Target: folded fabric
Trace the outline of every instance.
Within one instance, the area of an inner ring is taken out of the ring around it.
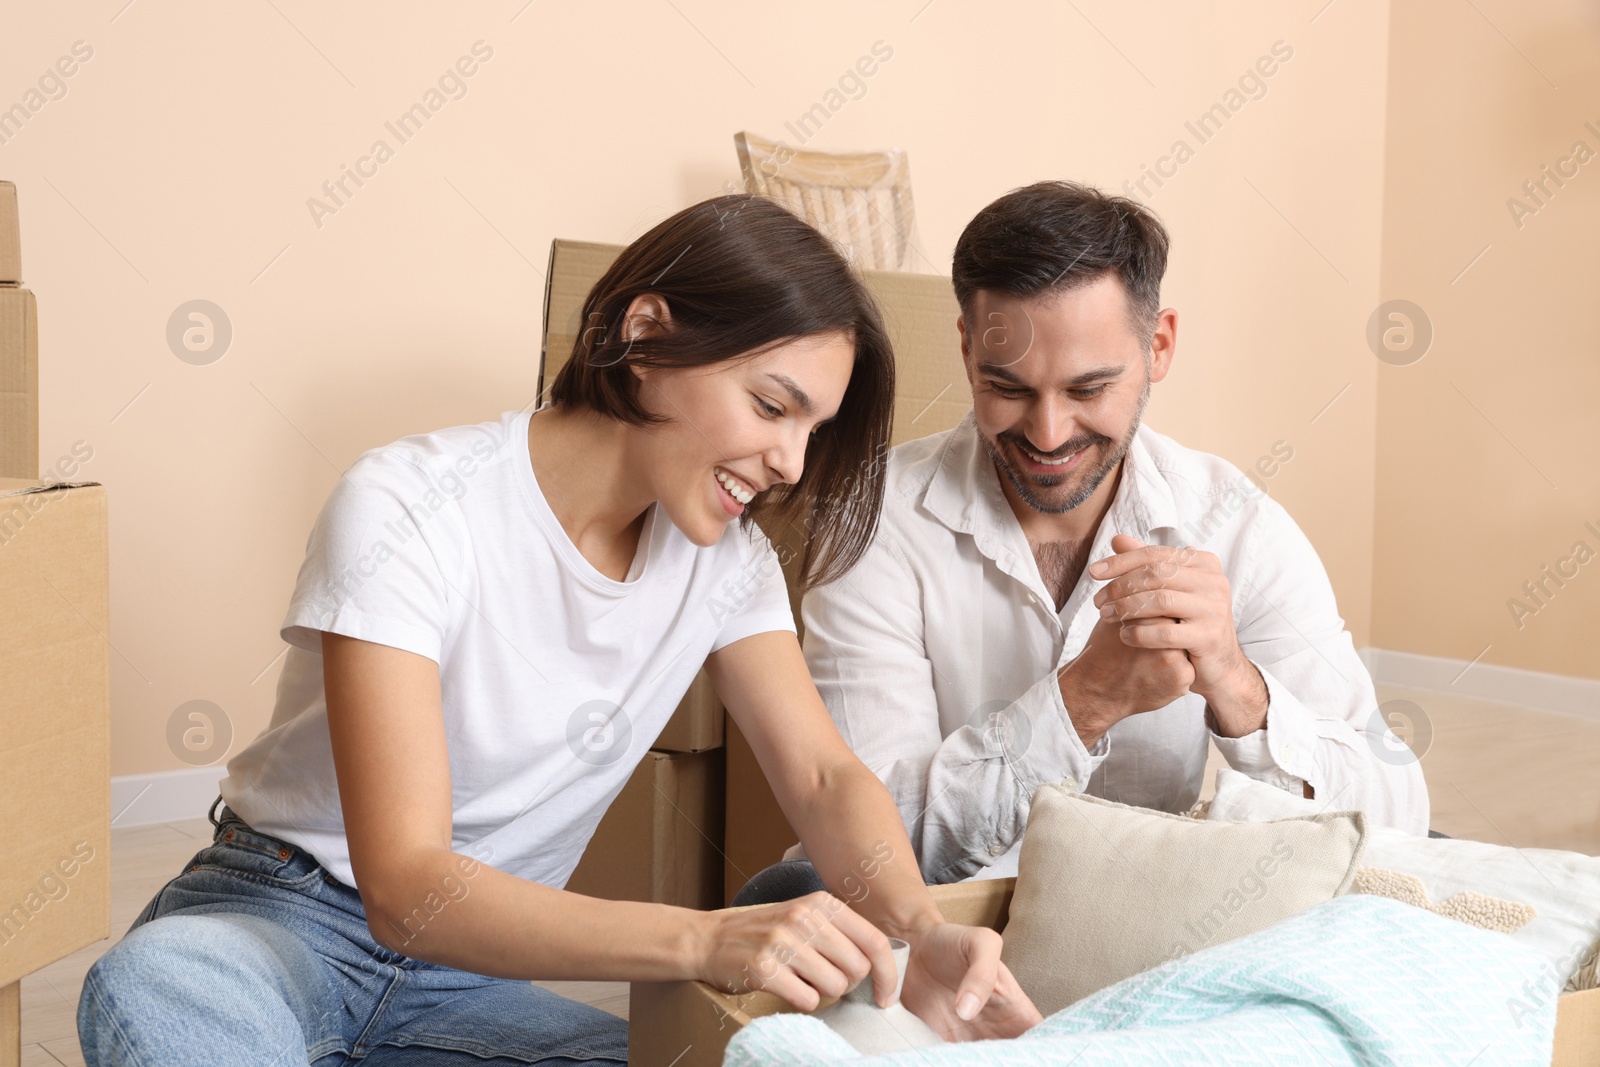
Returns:
[[[1600,858],[1563,850],[1512,847],[1454,838],[1427,839],[1386,827],[1371,826],[1353,890],[1389,896],[1488,929],[1499,930],[1542,954],[1567,990],[1592,988],[1596,981],[1596,959],[1600,952]],[[1209,821],[1257,824],[1339,809],[1338,801],[1306,800],[1226,767],[1218,769],[1216,794],[1205,817]]]
[[[1380,897],[1350,894],[1321,904],[1257,933],[1209,948],[1126,979],[1047,1018],[1017,1039],[959,1043],[864,1058],[812,1016],[785,1013],[757,1019],[731,1038],[723,1067],[811,1066],[846,1063],[877,1067],[967,1067],[1002,1064],[1029,1067],[1107,1067],[1132,1063],[1226,1066],[1270,1063],[1376,1067],[1471,1064],[1475,1067],[1548,1067],[1552,1056],[1557,990],[1541,957],[1509,939]]]

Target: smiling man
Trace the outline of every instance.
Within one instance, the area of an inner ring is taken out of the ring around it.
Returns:
[[[1425,834],[1430,810],[1420,765],[1377,716],[1377,702],[1316,551],[1286,511],[1225,460],[1181,445],[1140,423],[1152,386],[1166,378],[1176,353],[1177,313],[1159,305],[1169,237],[1153,214],[1131,201],[1068,182],[1044,182],[1008,193],[977,214],[956,243],[953,268],[962,352],[975,406],[957,428],[903,444],[890,453],[885,507],[874,544],[851,572],[804,597],[805,654],[816,683],[844,738],[895,795],[928,882],[1012,873],[1034,788],[1058,781],[1107,799],[1173,812],[1189,809],[1199,794],[1210,742],[1236,770],[1338,809],[1362,809],[1377,823]]]

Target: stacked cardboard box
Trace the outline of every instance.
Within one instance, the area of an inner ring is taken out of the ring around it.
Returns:
[[[0,477],[35,479],[39,474],[38,373],[37,350],[37,311],[33,293],[20,287],[22,279],[19,223],[16,186],[9,182],[0,182]]]
[[[722,907],[722,858],[717,844],[723,820],[722,752],[683,753],[651,750],[608,810],[565,889],[607,899],[655,902],[705,910]]]
[[[109,624],[107,506],[104,488],[94,483],[42,483],[38,479],[37,343],[33,295],[17,287],[21,279],[15,187],[0,182],[0,447],[0,472],[16,476],[0,476],[0,680],[0,746],[5,762],[0,778],[0,1067],[12,1067],[20,1061],[20,978],[110,934]]]

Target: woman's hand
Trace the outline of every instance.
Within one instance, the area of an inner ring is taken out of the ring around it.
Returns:
[[[1016,1037],[1041,1021],[1042,1015],[1000,959],[1002,940],[1000,934],[988,928],[941,923],[930,928],[913,944],[901,998],[904,1005],[949,1041]]]
[[[741,994],[764,989],[807,1013],[817,1007],[822,996],[838,997],[870,975],[874,982],[875,1000],[884,1007],[890,1002],[897,977],[888,937],[834,895],[820,891],[789,901],[753,907],[709,912],[698,977],[726,993]]]

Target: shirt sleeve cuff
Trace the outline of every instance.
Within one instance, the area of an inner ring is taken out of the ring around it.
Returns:
[[[1110,753],[1109,734],[1103,734],[1093,747],[1086,747],[1077,733],[1063,700],[1057,675],[1052,672],[1029,688],[1012,706],[1013,755],[1012,765],[1019,778],[1032,788],[1046,784],[1065,784],[1074,791],[1085,788],[1091,776]]]
[[[371,616],[347,604],[335,610],[318,615],[307,608],[291,614],[280,629],[280,637],[288,643],[309,651],[321,654],[321,634],[317,631],[324,631],[397,648],[423,656],[436,662],[441,660],[443,638],[439,633],[395,619]]]
[[[739,640],[761,633],[777,631],[797,632],[792,614],[786,605],[779,609],[773,609],[765,612],[742,615],[729,621],[718,634],[712,645],[711,652],[719,651]]]
[[[1240,772],[1290,791],[1298,791],[1301,782],[1309,782],[1315,789],[1318,785],[1314,759],[1316,736],[1313,726],[1314,715],[1269,672],[1257,666],[1269,692],[1266,726],[1250,734],[1235,738],[1224,737],[1211,730],[1212,740],[1232,768]]]

